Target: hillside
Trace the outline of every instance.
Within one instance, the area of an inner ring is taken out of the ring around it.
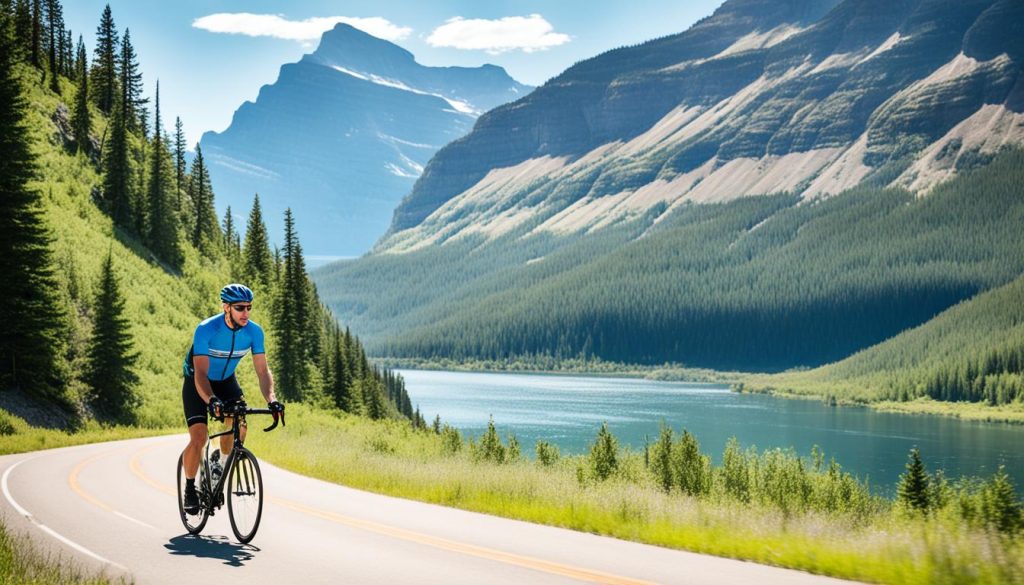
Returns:
[[[213,185],[221,200],[221,210],[228,204],[235,210],[246,208],[257,191],[268,213],[276,217],[290,207],[303,227],[305,249],[312,255],[355,256],[363,254],[386,229],[395,205],[407,193],[432,155],[445,144],[468,133],[481,112],[526,95],[533,88],[516,82],[500,67],[489,65],[476,68],[422,66],[408,51],[343,23],[324,33],[317,49],[296,63],[282,65],[277,81],[262,87],[255,101],[241,104],[225,131],[204,133],[200,144],[213,170]]]
[[[89,425],[127,422],[144,429],[178,428],[182,423],[181,388],[182,364],[198,321],[222,311],[217,292],[227,282],[244,279],[258,291],[252,318],[267,331],[267,353],[275,372],[277,394],[283,402],[306,401],[376,418],[414,416],[402,379],[369,365],[357,336],[339,326],[331,313],[323,309],[306,276],[295,226],[289,224],[290,238],[275,263],[266,241],[247,240],[244,248],[234,228],[219,229],[215,217],[202,214],[214,206],[205,170],[195,164],[178,189],[170,172],[165,135],[161,140],[143,130],[147,118],[119,105],[110,118],[91,102],[87,145],[76,139],[71,127],[84,64],[80,59],[77,68],[60,66],[53,80],[49,69],[36,69],[18,49],[4,56],[4,75],[13,91],[4,94],[4,127],[20,140],[22,126],[33,168],[24,190],[39,202],[32,204],[48,236],[57,290],[46,290],[51,319],[57,326],[61,353],[54,356],[60,386],[20,388],[16,356],[9,355],[5,345],[0,435],[21,434],[25,422],[11,423],[9,412],[36,426],[78,429]],[[131,372],[128,400],[114,417],[95,408],[106,390],[89,384],[90,344],[96,330],[101,270],[109,255],[123,305],[123,338],[128,339],[128,352],[117,366]],[[126,153],[127,221],[121,224],[112,218],[116,203],[109,182],[119,143]],[[170,238],[182,255],[171,261],[143,243],[153,237],[157,205],[166,205],[161,217],[172,220]],[[261,400],[251,362],[243,360],[237,372],[250,400]],[[5,234],[5,253],[19,259],[15,232]],[[23,315],[13,314],[11,338],[19,340]],[[242,264],[242,257],[266,257],[265,274],[252,263]],[[3,47],[23,41],[9,38],[7,15],[3,15]],[[266,232],[262,220],[250,220],[249,231]],[[153,124],[161,122],[158,95],[155,101]],[[295,347],[293,328],[302,329],[301,344]],[[118,123],[127,138],[117,143]],[[14,97],[19,95],[23,111],[19,116]],[[58,84],[59,93],[49,88],[51,80]],[[289,314],[301,309],[301,319]]]
[[[1024,275],[1003,286],[986,292],[952,307],[924,324],[833,364],[802,372],[789,372],[772,376],[752,376],[745,379],[744,390],[778,392],[819,396],[824,394],[831,399],[865,403],[884,401],[902,402],[924,398],[945,402],[976,402],[987,406],[1014,405],[1019,421],[1021,401],[1024,397]],[[1008,411],[981,413],[988,418],[1009,417]]]

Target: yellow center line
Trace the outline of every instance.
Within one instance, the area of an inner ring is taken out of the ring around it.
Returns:
[[[177,493],[176,488],[169,487],[151,478],[142,471],[140,463],[141,457],[158,446],[162,445],[156,444],[147,447],[137,452],[130,462],[130,468],[134,475],[135,475],[151,486],[171,496],[177,497]]]
[[[80,485],[78,480],[78,476],[85,467],[95,461],[112,453],[117,450],[106,451],[88,458],[80,462],[72,471],[68,477],[68,482],[70,487],[74,492],[87,501],[108,512],[114,513],[115,511],[109,506],[83,490]]]
[[[359,529],[429,546],[435,548],[562,576],[586,582],[610,585],[655,585],[650,582],[572,566],[446,539],[348,516],[312,507],[289,500],[267,496],[267,500],[295,511]],[[139,461],[143,455],[159,445],[152,445],[138,452],[131,460],[131,468],[134,474],[147,483],[168,494],[177,497],[176,490],[158,482],[145,474],[142,470]]]

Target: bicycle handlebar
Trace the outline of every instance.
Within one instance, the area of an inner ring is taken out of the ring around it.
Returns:
[[[235,403],[227,405],[221,410],[221,417],[218,418],[222,421],[227,416],[240,415],[244,416],[252,414],[268,414],[273,415],[274,421],[271,425],[263,430],[267,432],[274,430],[280,421],[282,426],[286,426],[284,412],[275,412],[269,409],[264,408],[262,409],[248,408],[244,401],[239,401]]]

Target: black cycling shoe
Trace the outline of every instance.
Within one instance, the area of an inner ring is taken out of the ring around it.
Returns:
[[[200,505],[198,494],[194,486],[186,486],[184,496],[183,508],[187,514],[198,514]]]

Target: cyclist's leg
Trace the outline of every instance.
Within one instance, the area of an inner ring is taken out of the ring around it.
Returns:
[[[185,376],[183,386],[183,404],[186,421],[189,431],[189,442],[183,453],[183,469],[186,479],[194,479],[198,471],[199,464],[208,435],[206,408],[195,387],[194,379],[189,376]]]
[[[208,431],[207,424],[203,423],[195,423],[189,427],[189,443],[183,454],[183,468],[186,479],[193,479],[196,477],[202,456],[203,450],[208,439]]]
[[[243,398],[243,392],[234,374],[230,378],[213,383],[214,394],[226,404],[231,403]],[[230,435],[225,435],[220,438],[220,448],[222,455],[222,460],[230,452],[233,446],[233,437]],[[226,417],[224,423],[229,428],[233,428],[234,422],[234,417]],[[241,431],[241,438],[244,442],[246,428],[242,426]]]

